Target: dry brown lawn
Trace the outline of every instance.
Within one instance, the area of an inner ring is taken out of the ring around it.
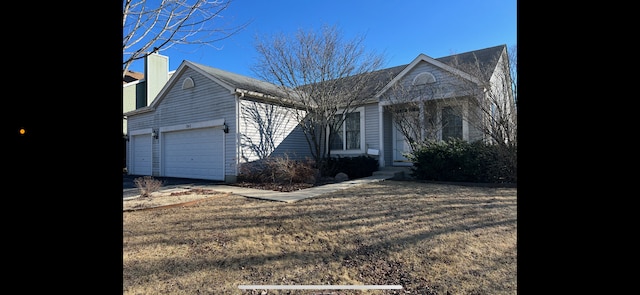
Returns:
[[[462,186],[404,181],[386,181],[363,185],[331,194],[291,203],[265,201],[211,191],[192,192],[200,195],[199,201],[186,206],[123,212],[123,294],[517,294],[517,189]],[[240,290],[238,285],[401,285],[403,290],[279,290],[270,289]]]

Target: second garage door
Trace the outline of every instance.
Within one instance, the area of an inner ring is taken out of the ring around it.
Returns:
[[[152,175],[152,139],[151,134],[140,134],[138,135],[132,135],[130,141],[130,148],[132,152],[130,159],[129,173],[135,175]]]
[[[162,168],[164,176],[171,177],[217,180],[224,180],[224,135],[222,130],[218,128],[201,128],[167,132],[162,134]]]

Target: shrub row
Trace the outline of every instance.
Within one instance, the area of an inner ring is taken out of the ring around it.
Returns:
[[[517,183],[517,147],[507,147],[496,145],[489,145],[479,141],[473,142],[468,142],[461,140],[448,140],[450,141],[429,142],[422,145],[407,157],[414,162],[412,169],[412,177],[421,180],[491,183]]]
[[[272,157],[247,163],[240,164],[239,171],[238,181],[242,182],[261,183],[316,183],[320,177],[333,177],[340,172],[346,173],[350,179],[360,178],[372,175],[378,168],[378,163],[376,159],[370,156],[340,157],[330,158],[323,161],[320,165],[316,165],[315,161],[310,159],[302,160],[298,160],[292,159],[286,156]]]
[[[320,170],[323,176],[333,177],[340,172],[346,173],[350,179],[354,179],[371,176],[374,172],[378,170],[378,160],[368,155],[360,155],[362,156],[348,157],[332,157],[324,160],[324,164],[320,166]]]
[[[310,160],[298,160],[292,159],[287,156],[281,157],[271,157],[256,161],[241,164],[239,170],[238,181],[242,182],[261,183],[316,183],[318,174],[314,161]]]

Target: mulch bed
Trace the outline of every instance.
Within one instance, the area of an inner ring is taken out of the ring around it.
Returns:
[[[241,187],[258,189],[275,191],[284,192],[290,192],[309,188],[338,182],[331,178],[327,178],[313,184],[305,183],[264,183],[242,182],[237,182],[230,185],[232,185]]]
[[[243,182],[233,183],[232,185],[241,187],[258,189],[265,190],[269,190],[283,192],[290,192],[308,188],[316,186],[315,184],[299,183],[282,184],[278,183],[257,183]]]

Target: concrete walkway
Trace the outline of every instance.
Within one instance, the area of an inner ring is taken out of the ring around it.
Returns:
[[[291,192],[281,192],[240,187],[228,185],[222,185],[202,186],[205,188],[221,192],[226,192],[251,198],[292,203],[293,202],[326,194],[360,185],[366,183],[377,182],[393,178],[393,175],[383,174],[351,180],[309,188]]]
[[[404,177],[405,170],[391,169],[385,169],[383,170],[374,172],[372,176],[330,184],[309,188],[291,192],[282,192],[249,188],[245,188],[236,186],[221,184],[200,184],[178,185],[166,189],[174,189],[179,186],[182,189],[195,187],[244,196],[244,197],[289,203],[326,194],[364,184],[383,181],[387,179],[399,179]],[[132,199],[139,197],[136,195],[134,196],[124,196],[124,200]]]

